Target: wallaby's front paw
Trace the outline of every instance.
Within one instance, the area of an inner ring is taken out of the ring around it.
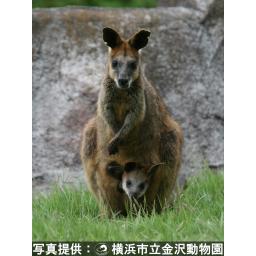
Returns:
[[[109,155],[112,155],[118,153],[118,142],[114,140],[115,141],[110,142],[109,146],[108,144],[108,149]]]
[[[120,181],[122,180],[122,176],[124,171],[122,165],[121,165],[114,161],[113,161],[108,164],[106,170],[107,168],[107,174],[112,177],[119,180]]]

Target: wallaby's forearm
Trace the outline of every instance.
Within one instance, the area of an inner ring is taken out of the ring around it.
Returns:
[[[103,108],[103,115],[105,120],[110,127],[114,133],[115,134],[117,134],[121,127],[121,125],[116,119],[113,105],[111,104],[105,104]]]
[[[139,122],[140,116],[141,113],[130,111],[126,116],[123,124],[119,131],[116,133],[113,139],[113,140],[118,139],[116,140],[122,141],[135,127]]]
[[[145,113],[145,101],[144,94],[145,93],[141,92],[136,96],[138,97],[133,98],[134,103],[133,101],[131,104],[131,108],[129,112],[128,112],[122,125],[120,129],[115,135],[113,139],[114,140],[121,141],[126,138],[135,127],[144,119]]]
[[[114,154],[118,152],[118,147],[124,140],[136,126],[137,125],[142,121],[144,116],[144,112],[134,111],[130,111],[126,116],[123,124],[121,128],[115,135],[110,142],[108,146],[109,155],[110,154]]]

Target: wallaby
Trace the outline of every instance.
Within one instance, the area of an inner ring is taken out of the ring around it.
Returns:
[[[125,192],[127,196],[131,199],[135,198],[137,200],[141,198],[145,193],[150,185],[151,182],[154,182],[153,178],[159,166],[165,163],[160,163],[149,166],[145,166],[141,164],[134,162],[128,162],[123,166],[115,162],[111,162],[107,167],[107,171],[109,175],[115,178],[120,182],[118,185],[117,190],[121,193]]]
[[[82,139],[81,150],[81,157],[85,172],[87,183],[90,190],[103,205],[109,215],[111,212],[125,214],[125,195],[117,191],[118,180],[107,174],[106,167],[110,161],[115,161],[123,165],[127,162],[131,161],[148,165],[155,163],[164,162],[165,165],[160,166],[153,180],[145,193],[145,197],[149,211],[155,208],[159,212],[172,201],[172,194],[176,181],[181,162],[181,152],[183,139],[182,130],[175,120],[169,114],[163,101],[154,88],[145,77],[141,69],[141,58],[140,49],[147,45],[150,32],[146,30],[141,30],[135,34],[130,39],[125,40],[114,30],[110,28],[103,28],[103,39],[109,48],[106,72],[99,94],[97,109],[97,113],[85,126]]]

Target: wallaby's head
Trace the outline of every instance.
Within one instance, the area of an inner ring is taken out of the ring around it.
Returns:
[[[127,89],[131,87],[133,81],[137,79],[139,75],[139,69],[140,61],[139,50],[147,45],[148,41],[148,37],[150,36],[150,32],[146,30],[141,30],[132,36],[130,39],[126,40],[122,39],[118,33],[114,30],[107,27],[103,29],[103,39],[106,44],[109,48],[108,69],[109,76],[115,81],[116,86],[120,89]]]
[[[137,199],[143,196],[147,190],[150,184],[151,179],[158,169],[159,164],[151,166],[143,166],[137,163],[133,162],[129,162],[125,164],[124,168],[124,172],[122,178],[121,187],[128,196],[129,198],[133,198]]]
[[[164,164],[163,163],[159,163],[154,165],[148,166],[144,166],[139,164],[135,162],[128,162],[123,166],[122,166],[115,162],[113,162],[108,165],[107,170],[108,174],[117,179],[120,180],[119,188],[125,192],[129,198],[135,198],[137,199],[143,196],[149,187],[150,181],[158,169],[159,166]]]

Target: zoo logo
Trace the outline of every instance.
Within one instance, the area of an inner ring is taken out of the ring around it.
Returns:
[[[95,246],[95,250],[96,254],[100,256],[104,256],[108,254],[108,249],[107,245],[103,243],[100,243]]]

